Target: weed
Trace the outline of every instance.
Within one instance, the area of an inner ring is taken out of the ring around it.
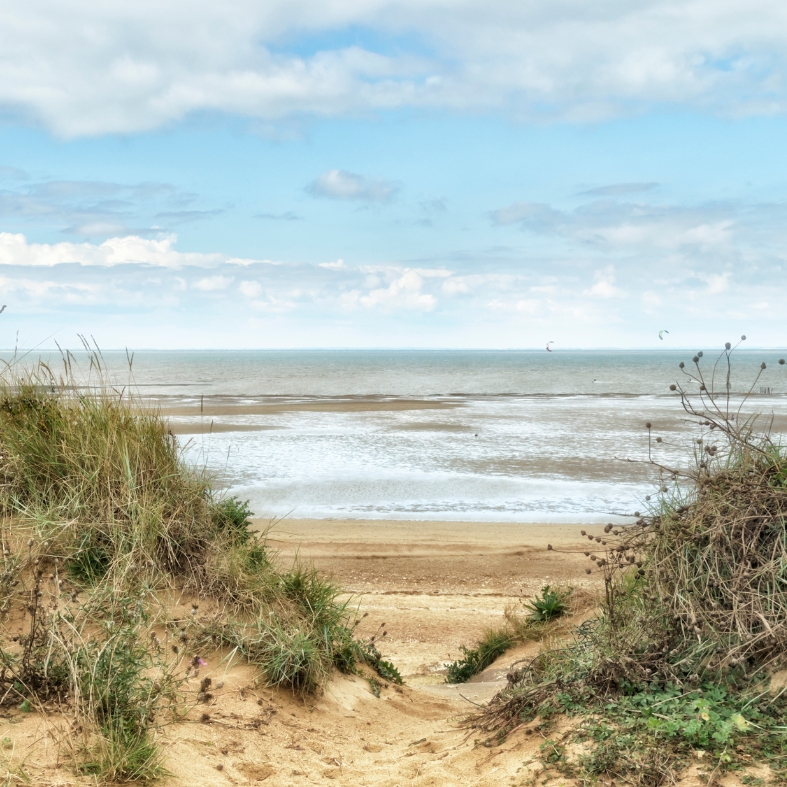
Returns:
[[[531,612],[531,620],[536,623],[545,622],[565,614],[568,609],[568,598],[570,591],[551,589],[549,584],[542,588],[540,595],[537,595],[525,605]]]

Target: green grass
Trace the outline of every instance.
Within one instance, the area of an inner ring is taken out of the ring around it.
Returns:
[[[451,663],[448,667],[446,682],[452,684],[463,683],[484,670],[507,651],[516,641],[512,633],[506,629],[500,630],[490,629],[472,650],[462,646],[463,658]]]

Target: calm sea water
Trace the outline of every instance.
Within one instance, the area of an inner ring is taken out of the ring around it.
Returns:
[[[172,416],[189,461],[209,467],[233,493],[248,499],[259,516],[333,517],[558,522],[607,521],[642,508],[656,478],[648,458],[647,420],[664,442],[653,446],[659,461],[684,462],[692,449],[681,405],[668,386],[681,378],[690,389],[698,386],[680,375],[679,361],[691,362],[691,352],[276,351],[232,352],[137,352],[131,376],[124,353],[105,353],[105,363],[118,384],[130,383],[145,397],[179,413]],[[730,383],[736,403],[751,385],[763,361],[768,365],[745,408],[775,414],[777,432],[787,417],[787,366],[778,365],[778,351],[739,351]],[[707,351],[701,365],[710,371],[714,358]],[[200,415],[201,409],[221,408],[221,415]]]

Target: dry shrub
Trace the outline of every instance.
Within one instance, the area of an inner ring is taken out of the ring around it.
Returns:
[[[685,757],[690,735],[708,725],[714,732],[709,745],[719,749],[719,769],[732,761],[728,750],[732,740],[757,737],[758,752],[767,751],[787,721],[784,699],[767,699],[767,673],[787,663],[787,454],[756,416],[743,416],[743,407],[765,368],[765,363],[745,396],[733,397],[730,386],[732,348],[728,343],[713,367],[705,373],[700,352],[693,359],[693,370],[679,366],[699,392],[691,395],[679,381],[671,386],[687,414],[694,452],[686,466],[669,468],[658,460],[658,439],[648,422],[649,460],[660,472],[659,494],[649,513],[627,526],[606,525],[603,534],[583,533],[595,545],[585,553],[605,579],[605,593],[599,616],[582,624],[564,647],[550,647],[509,675],[509,685],[469,722],[488,734],[506,735],[536,715],[548,715],[558,708],[573,713],[598,713],[643,726],[631,745],[662,746],[671,739],[673,760]],[[671,776],[667,765],[649,781],[634,779],[632,783],[660,784]],[[702,710],[715,690],[711,711]],[[674,704],[675,719],[663,717]],[[746,714],[761,714],[756,724]]]

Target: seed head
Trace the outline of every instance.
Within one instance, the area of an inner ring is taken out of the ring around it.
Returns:
[[[548,543],[547,548],[550,552],[553,548],[554,547],[550,544],[549,545]]]
[[[587,534],[585,530],[582,530],[581,533],[582,536],[586,536]]]
[[[645,423],[646,429],[651,429],[652,425],[649,421]]]
[[[684,362],[680,362],[679,364],[679,368],[682,369],[686,368],[685,367],[685,363]]]
[[[785,364],[785,360],[786,359],[782,358],[777,362],[781,365],[783,365]]]
[[[671,384],[670,386],[670,390],[672,391],[676,391],[677,390],[677,386],[675,384]]]
[[[699,356],[695,355],[692,359],[692,360],[696,365],[699,361]]]
[[[585,570],[586,574],[591,574],[592,572],[593,571],[589,568],[588,568],[586,569]]]
[[[698,350],[697,357],[702,358],[703,356],[703,352]]]
[[[726,350],[730,350],[731,348],[731,344],[730,342],[726,342],[725,344],[725,348]]]
[[[741,338],[742,341],[745,341],[746,339],[746,335],[742,335]]]
[[[662,438],[661,437],[657,437],[656,440],[657,443],[661,443],[662,442]]]
[[[763,361],[763,363],[761,363],[761,369],[764,370],[766,369],[766,365]]]

